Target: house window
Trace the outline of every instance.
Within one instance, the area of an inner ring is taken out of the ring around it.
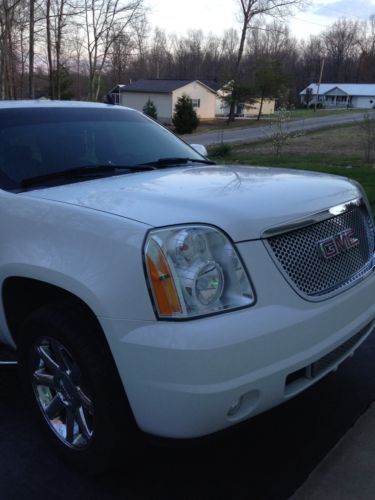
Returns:
[[[193,108],[200,108],[200,99],[192,99],[192,104]]]

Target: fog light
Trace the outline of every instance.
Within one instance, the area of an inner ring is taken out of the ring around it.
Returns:
[[[240,408],[242,404],[243,400],[243,396],[241,396],[230,408],[227,415],[229,416],[227,417],[233,417],[236,415]]]
[[[249,415],[255,411],[259,403],[260,396],[260,392],[257,390],[252,390],[240,396],[230,407],[227,414],[228,419],[232,421],[238,421],[249,416]]]

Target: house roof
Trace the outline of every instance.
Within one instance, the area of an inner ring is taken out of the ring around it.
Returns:
[[[224,83],[217,80],[213,80],[199,79],[199,82],[203,83],[205,85],[216,92],[221,89],[224,85]]]
[[[120,90],[126,86],[123,84],[117,84],[107,93],[110,94],[116,92],[122,91]]]
[[[205,80],[185,79],[143,79],[127,85],[117,85],[116,87],[122,92],[130,92],[153,93],[170,93],[193,82],[197,82],[206,87],[211,91],[216,93],[216,90],[210,85],[208,85],[208,82],[215,83],[212,81]]]
[[[337,88],[339,89],[348,95],[353,96],[375,96],[375,84],[352,84],[330,83],[321,83],[319,94],[322,95]],[[313,83],[300,92],[300,95],[305,95],[308,88],[311,88],[313,95],[317,95],[318,84]]]

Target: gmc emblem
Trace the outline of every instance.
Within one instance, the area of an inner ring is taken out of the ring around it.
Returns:
[[[359,245],[359,239],[354,236],[354,231],[352,228],[348,228],[333,236],[323,240],[319,241],[317,244],[322,255],[325,259],[329,259],[339,255]]]

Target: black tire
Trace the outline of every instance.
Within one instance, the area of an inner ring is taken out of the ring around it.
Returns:
[[[33,408],[43,430],[58,452],[65,460],[89,474],[107,471],[122,464],[133,455],[139,439],[139,432],[134,421],[125,393],[107,344],[98,324],[81,306],[74,304],[52,304],[41,308],[30,315],[20,328],[19,345],[19,368],[22,381]]]

